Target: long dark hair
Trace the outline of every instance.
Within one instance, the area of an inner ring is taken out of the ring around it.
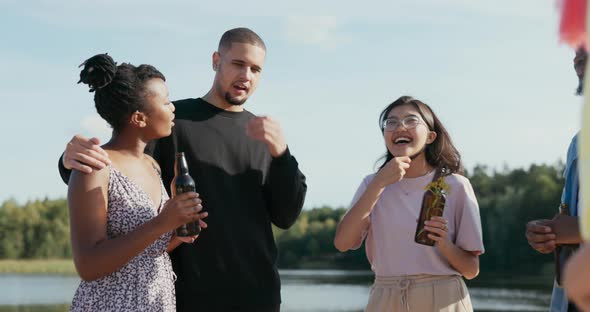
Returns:
[[[463,167],[460,154],[453,144],[451,140],[450,136],[440,121],[429,106],[421,101],[409,96],[402,96],[387,106],[381,113],[379,119],[379,123],[382,133],[384,133],[383,124],[390,112],[396,107],[403,105],[412,105],[419,113],[429,129],[437,133],[436,139],[431,143],[425,146],[425,157],[428,164],[432,167],[442,169],[447,173],[454,173],[463,174]],[[379,170],[384,167],[386,163],[394,157],[386,147],[386,153],[383,157],[384,161],[379,168]]]

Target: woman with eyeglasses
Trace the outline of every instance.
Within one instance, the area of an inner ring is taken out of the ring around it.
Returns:
[[[353,198],[351,206],[338,225],[334,243],[338,250],[343,251],[359,248],[364,240],[367,257],[376,276],[365,311],[473,311],[469,295],[462,277],[473,279],[479,274],[479,256],[484,252],[481,224],[478,205],[470,181],[462,175],[463,169],[459,153],[452,143],[449,135],[440,121],[428,105],[409,96],[402,96],[384,109],[380,115],[380,125],[387,150],[384,161],[377,172],[365,177]],[[435,216],[425,221],[423,230],[417,227],[426,193],[432,191],[428,206],[434,202],[442,204],[439,209],[443,216]],[[415,235],[422,231],[434,246],[416,243]]]

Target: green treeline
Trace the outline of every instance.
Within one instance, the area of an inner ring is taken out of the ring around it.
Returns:
[[[69,219],[66,199],[52,200],[45,199],[29,202],[24,205],[19,205],[13,200],[5,201],[0,208],[0,259],[24,259],[47,258],[71,258],[71,253],[69,233]]]
[[[551,165],[533,165],[526,169],[506,169],[492,172],[482,165],[467,174],[475,190],[480,206],[486,252],[481,258],[481,272],[536,274],[551,268],[552,256],[539,254],[528,246],[524,234],[526,221],[538,218],[550,218],[557,212],[564,180],[562,176],[563,164]],[[0,259],[22,259],[71,258],[71,251],[69,240],[68,211],[65,199],[53,200],[46,199],[33,201],[19,206],[14,200],[5,201],[0,207]],[[286,231],[274,229],[275,236],[279,250],[279,268],[312,268],[369,269],[363,248],[340,254],[332,245],[337,222],[345,212],[345,208],[322,207],[309,210],[304,210],[298,220],[292,228]]]

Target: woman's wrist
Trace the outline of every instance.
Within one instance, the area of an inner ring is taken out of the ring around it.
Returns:
[[[447,240],[439,240],[435,245],[439,250],[439,251],[445,255],[446,255],[450,252],[452,252],[454,245],[451,241]]]
[[[378,196],[380,195],[386,186],[385,184],[378,179],[378,177],[377,177],[371,181],[368,187],[368,189],[372,189],[377,195]]]
[[[172,230],[169,227],[166,223],[161,214],[155,217],[148,222],[150,222],[153,229],[157,234],[162,235]]]

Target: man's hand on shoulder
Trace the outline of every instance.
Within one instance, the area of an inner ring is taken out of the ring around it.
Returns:
[[[88,139],[80,135],[75,135],[68,143],[62,158],[62,162],[65,168],[70,169],[74,169],[86,173],[91,173],[95,169],[101,169],[110,164],[110,161],[106,152],[100,146],[100,142],[98,138],[92,138]]]

